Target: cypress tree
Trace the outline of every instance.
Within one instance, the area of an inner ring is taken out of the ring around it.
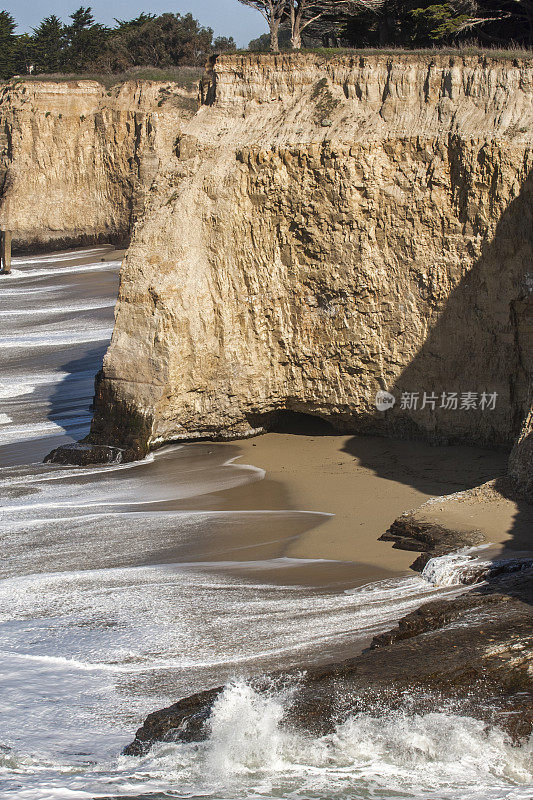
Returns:
[[[34,31],[33,38],[34,65],[36,73],[53,73],[57,72],[62,68],[64,59],[65,39],[64,26],[55,14],[45,18]]]
[[[14,33],[16,26],[15,20],[9,12],[4,10],[0,12],[0,79],[5,80],[13,76],[16,70],[17,50],[17,38]]]

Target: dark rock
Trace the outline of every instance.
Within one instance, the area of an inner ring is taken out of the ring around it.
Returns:
[[[487,587],[451,601],[434,601],[403,618],[396,629],[376,637],[367,651],[347,661],[309,669],[303,678],[294,676],[297,687],[283,723],[320,735],[332,731],[337,723],[352,712],[401,707],[409,696],[409,708],[413,713],[448,707],[450,702],[456,702],[463,712],[504,728],[517,741],[530,733],[533,728],[533,609],[520,601]],[[134,755],[144,752],[154,740],[195,741],[207,738],[209,731],[208,719],[212,704],[222,690],[218,688],[182,700],[169,708],[150,715],[125,753]]]
[[[445,555],[465,547],[472,547],[484,543],[486,538],[481,531],[457,531],[434,523],[421,520],[410,514],[405,514],[395,520],[391,526],[378,540],[383,541],[389,541],[394,542],[393,547],[397,549],[417,551],[422,553],[410,567],[416,571],[422,571],[429,560],[435,557]]]
[[[153,419],[139,412],[119,396],[119,391],[112,381],[105,378],[102,369],[95,378],[94,414],[91,425],[91,431],[86,440],[93,443],[106,445],[123,449],[123,462],[129,462],[143,459],[149,453],[153,424]]]
[[[208,735],[208,728],[206,724],[214,702],[223,689],[218,688],[196,694],[181,700],[169,707],[152,713],[147,717],[142,727],[138,729],[135,740],[125,748],[124,754],[138,756],[146,752],[154,741],[180,741],[187,742],[204,740]]]
[[[117,464],[121,463],[124,459],[124,451],[120,448],[103,445],[99,445],[80,442],[62,446],[50,452],[45,459],[45,463],[51,463],[65,465],[87,466],[94,465]]]

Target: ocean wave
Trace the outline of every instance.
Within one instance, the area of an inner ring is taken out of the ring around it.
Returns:
[[[260,797],[266,800],[311,800],[426,800],[430,797],[448,800],[529,800],[532,777],[533,738],[516,747],[504,731],[461,713],[460,709],[413,714],[406,706],[394,711],[382,709],[380,713],[356,713],[339,723],[331,733],[319,737],[289,728],[283,720],[292,702],[292,687],[260,694],[242,679],[228,684],[213,706],[208,722],[208,739],[194,744],[156,743],[145,756],[106,758],[95,764],[75,764],[5,751],[0,763],[11,784],[0,797],[13,797],[13,789],[23,778],[25,789],[16,797],[34,800],[55,800],[101,796],[164,796],[208,800],[249,800]]]

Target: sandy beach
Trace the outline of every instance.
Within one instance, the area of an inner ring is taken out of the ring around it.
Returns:
[[[432,447],[423,443],[385,440],[376,437],[334,436],[309,436],[272,433],[239,443],[243,460],[265,469],[268,477],[285,484],[291,506],[296,509],[325,512],[334,515],[318,527],[304,534],[287,547],[286,556],[298,558],[320,558],[362,562],[395,571],[407,569],[413,558],[412,553],[392,549],[387,543],[379,542],[378,538],[402,512],[416,508],[430,498],[466,489],[506,472],[506,454],[482,449],[457,447]]]
[[[414,553],[393,549],[391,544],[377,540],[400,514],[418,507],[429,499],[467,489],[506,473],[506,453],[477,448],[455,447],[433,447],[423,443],[387,440],[376,437],[270,433],[235,443],[191,444],[191,457],[197,447],[223,448],[228,458],[266,470],[265,478],[254,483],[205,496],[204,505],[210,509],[264,511],[295,510],[327,515],[320,517],[289,517],[282,527],[277,523],[275,538],[271,533],[270,523],[236,526],[226,532],[211,555],[203,541],[201,557],[207,560],[218,560],[223,549],[225,559],[249,563],[249,570],[268,580],[326,585],[345,581],[353,585],[406,573],[414,559]],[[267,559],[287,559],[284,568],[267,569],[259,563]],[[189,502],[183,501],[176,507],[189,508]],[[190,558],[198,558],[198,552],[190,552]]]

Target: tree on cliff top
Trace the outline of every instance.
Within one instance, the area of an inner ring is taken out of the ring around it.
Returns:
[[[35,71],[38,73],[54,73],[60,71],[62,64],[62,55],[65,44],[65,38],[64,27],[59,18],[55,15],[51,15],[43,20],[38,28],[34,29],[32,39]]]
[[[16,68],[17,44],[17,38],[15,35],[16,23],[11,14],[6,11],[0,11],[0,79],[4,80],[12,76]]]
[[[346,15],[359,8],[370,10],[376,9],[382,4],[382,0],[288,0],[287,4],[291,27],[291,44],[294,49],[300,49],[302,44],[302,32],[307,28],[328,19],[331,26],[336,20],[346,19]]]
[[[105,48],[109,30],[99,23],[95,22],[91,7],[82,6],[70,16],[72,23],[65,28],[66,45],[65,60],[65,66],[72,71],[81,71],[96,61]]]
[[[106,42],[106,47],[99,60],[97,67],[114,72],[126,70],[134,66],[144,66],[165,67],[185,64],[192,65],[202,65],[211,49],[213,37],[212,28],[203,28],[191,13],[184,15],[167,13],[158,17],[150,15],[143,15],[130,22],[119,22],[119,27],[112,31]]]
[[[300,49],[302,45],[302,32],[313,25],[316,33],[317,23],[322,22],[332,29],[336,27],[341,20],[346,24],[348,14],[358,8],[374,9],[380,6],[384,0],[239,0],[242,4],[258,10],[266,20],[270,29],[271,49],[274,53],[279,51],[279,38],[280,26],[286,22],[290,27],[291,33],[291,45],[293,49]]]
[[[260,12],[269,25],[271,41],[271,50],[276,53],[279,52],[279,31],[282,20],[287,17],[288,9],[287,4],[287,0],[239,0],[239,2]]]
[[[465,42],[491,46],[533,45],[533,0],[381,0],[380,13],[372,19],[362,11],[354,11],[345,28],[347,44],[358,47],[363,46],[392,45],[417,48],[459,44]]]

